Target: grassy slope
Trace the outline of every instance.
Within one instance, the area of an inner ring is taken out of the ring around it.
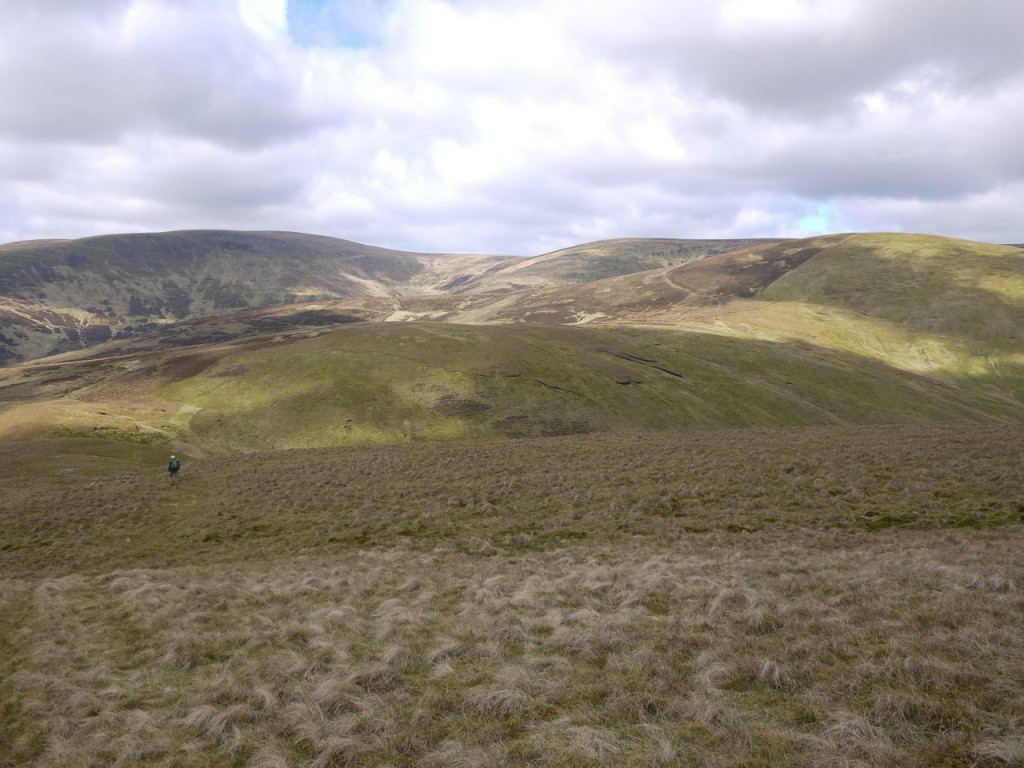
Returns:
[[[0,246],[0,318],[6,330],[0,336],[0,359],[31,359],[57,351],[93,345],[116,333],[140,333],[148,327],[238,309],[320,299],[382,296],[391,297],[412,291],[434,293],[458,275],[476,275],[516,260],[505,257],[417,254],[389,250],[334,238],[283,232],[187,231],[162,233],[102,236],[65,241],[40,241]]]
[[[874,234],[848,237],[775,282],[760,295],[771,301],[795,301],[829,307],[842,307],[920,333],[941,337],[961,345],[966,352],[978,356],[1024,352],[1024,255],[1018,249],[936,237]]]
[[[753,239],[743,240],[695,240],[659,238],[623,238],[588,243],[570,247],[522,261],[493,272],[474,284],[476,290],[490,290],[500,287],[521,286],[554,286],[584,283],[609,277],[629,274],[682,263],[720,253],[737,250],[766,241]]]
[[[186,353],[165,353],[59,368],[9,369],[0,396],[9,403],[0,414],[0,436],[7,440],[46,436],[106,435],[113,438],[198,451],[242,451],[447,438],[500,436],[519,437],[610,431],[786,425],[900,423],[986,423],[1023,420],[1022,406],[978,379],[956,385],[810,345],[651,329],[547,326],[470,326],[392,323],[355,325],[259,344],[199,348]]]
[[[631,321],[666,325],[689,331],[703,329],[732,337],[803,342],[876,361],[906,371],[939,377],[957,384],[984,382],[1010,401],[1024,401],[1024,340],[1018,332],[1024,325],[1024,256],[1019,249],[929,236],[873,234],[823,237],[759,248],[655,272],[597,283],[575,298],[574,305],[610,315],[627,315]],[[780,264],[797,262],[789,271],[780,271]]]
[[[4,369],[0,380],[0,765],[411,766],[749,765],[996,766],[1024,764],[1022,544],[1024,434],[1019,426],[977,426],[999,420],[1021,424],[1016,345],[1018,261],[968,247],[955,261],[944,261],[945,242],[885,238],[832,245],[753,300],[707,296],[714,272],[672,269],[629,311],[672,327],[366,325],[52,367]],[[891,426],[674,432],[665,427],[872,423]],[[866,301],[853,258],[903,294]],[[427,437],[558,434],[589,429],[618,432],[531,439],[424,442]],[[186,448],[183,483],[170,490],[163,469],[168,447]],[[686,306],[665,304],[663,291],[698,297]],[[57,431],[63,439],[11,442]],[[267,447],[333,446],[268,453]],[[943,317],[927,304],[939,292]],[[997,294],[991,313],[975,311]]]
[[[179,488],[167,488],[160,452],[114,453],[105,441],[0,445],[0,512],[6,539],[0,550],[1,765],[192,765],[597,766],[854,764],[871,766],[1016,765],[1024,758],[1019,712],[1024,707],[1021,488],[1024,435],[1019,428],[886,428],[698,432],[374,446],[186,462]]]
[[[920,236],[855,235],[764,245],[650,272],[509,296],[498,314],[504,325],[386,324],[351,325],[328,333],[283,328],[279,342],[198,347],[186,353],[139,350],[120,360],[62,368],[6,369],[0,376],[0,436],[107,434],[112,437],[221,451],[494,435],[531,436],[621,429],[850,423],[939,423],[1021,419],[1024,396],[1024,356],[1017,329],[1024,326],[1024,256],[1019,249]],[[195,324],[158,341],[227,337],[235,326],[250,331],[282,327],[300,316],[259,314],[233,326],[226,319]],[[569,326],[507,322],[519,318],[568,320],[579,315],[605,315],[603,323]],[[303,323],[357,318],[316,310]]]

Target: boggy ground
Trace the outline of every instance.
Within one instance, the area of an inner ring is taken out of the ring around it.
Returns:
[[[166,487],[161,458],[140,445],[118,454],[82,442],[1,447],[0,641],[1,765],[380,766],[802,765],[843,766],[1021,765],[1024,760],[1024,599],[1022,593],[1024,429],[970,427],[759,430],[575,437],[286,452],[186,464],[179,488]]]

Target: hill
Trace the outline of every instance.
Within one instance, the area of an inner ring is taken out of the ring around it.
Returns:
[[[515,437],[663,429],[798,425],[1024,422],[1024,404],[1007,398],[987,376],[954,383],[928,375],[915,374],[851,354],[812,345],[640,327],[362,323],[256,339],[67,364],[39,364],[0,371],[0,440],[97,436],[162,445],[186,454],[264,451],[268,449],[477,437]]]
[[[364,300],[368,307],[347,312],[349,319],[402,313],[401,297],[502,290],[525,284],[564,284],[678,261],[743,245],[748,241],[686,241],[637,239],[581,246],[532,259],[464,254],[431,254],[402,252],[326,237],[284,232],[188,231],[102,236],[65,241],[37,241],[0,245],[0,364],[33,359],[65,351],[92,347],[107,341],[142,336],[178,324],[255,308],[297,305],[334,300]]]
[[[464,289],[481,290],[514,289],[579,284],[614,276],[630,274],[683,263],[713,255],[737,250],[761,243],[775,241],[751,239],[687,240],[660,238],[621,238],[581,244],[507,265],[467,284]]]
[[[664,260],[619,243],[580,272],[575,249],[532,261],[390,253],[318,257],[318,269],[340,269],[334,286],[300,271],[308,245],[286,234],[295,256],[273,262],[274,234],[251,281],[229,248],[157,257],[203,281],[203,264],[235,264],[227,289],[254,305],[211,307],[192,281],[181,319],[164,303],[151,328],[74,341],[75,350],[0,367],[0,766],[135,765],[245,766],[330,765],[454,766],[874,765],[991,767],[1023,764],[1024,500],[1024,351],[1021,347],[1024,250],[931,237],[877,234],[762,242],[693,259],[678,242]],[[103,285],[146,287],[153,278],[109,256],[76,275],[66,262],[50,274],[20,246],[7,246],[20,296],[5,303],[3,334],[24,333],[18,301],[54,312],[78,290],[103,298]],[[11,354],[38,354],[44,334],[15,337]],[[288,278],[297,291],[258,307],[267,286]],[[164,467],[171,451],[184,458],[181,482],[170,488]]]
[[[281,232],[192,231],[91,237],[78,240],[15,243],[0,247],[0,363],[26,359],[89,346],[114,338],[141,334],[185,320],[246,308],[292,304],[327,299],[400,295],[405,292],[436,292],[464,271],[474,275],[510,261],[503,257],[404,253],[327,237]]]
[[[152,441],[199,453],[462,437],[535,436],[624,430],[829,424],[1022,422],[1024,400],[1024,254],[1017,248],[922,236],[872,234],[764,243],[632,274],[539,288],[329,300],[218,312],[35,363],[0,368],[0,439],[101,434],[115,439]],[[452,274],[423,258],[402,262],[421,279]],[[493,275],[509,269],[493,262]]]

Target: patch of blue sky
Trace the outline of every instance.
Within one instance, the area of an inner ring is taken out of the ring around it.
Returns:
[[[803,235],[808,236],[827,234],[834,231],[834,222],[837,216],[837,211],[828,204],[805,201],[806,213],[797,220],[796,226]]]
[[[342,47],[352,49],[372,47],[378,38],[381,20],[387,0],[287,0],[287,17],[290,37],[296,44],[306,47]]]

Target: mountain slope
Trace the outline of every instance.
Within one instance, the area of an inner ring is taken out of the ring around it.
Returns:
[[[1024,404],[1005,399],[983,379],[959,387],[930,376],[917,376],[858,356],[800,343],[771,342],[661,329],[542,325],[361,324],[269,340],[204,345],[193,349],[70,364],[39,364],[0,371],[0,440],[103,436],[123,441],[161,444],[183,452],[250,452],[272,449],[467,437],[522,437],[594,432],[788,425],[997,423],[1024,421]]]
[[[298,303],[314,300],[436,292],[461,273],[474,275],[510,262],[508,257],[403,253],[332,238],[283,232],[192,231],[92,237],[78,240],[25,242],[0,247],[0,364],[88,346],[116,337],[142,333],[188,319],[245,308]]]
[[[621,238],[581,244],[510,264],[484,275],[465,286],[464,290],[505,290],[545,286],[557,286],[577,284],[684,263],[714,255],[738,250],[774,240],[754,239],[724,239],[716,240],[653,238]]]
[[[114,338],[125,339],[187,321],[249,309],[335,300],[369,299],[365,310],[346,313],[349,317],[403,317],[399,298],[507,290],[527,286],[565,285],[676,263],[748,244],[753,241],[716,241],[637,239],[598,242],[566,249],[532,259],[466,254],[429,254],[400,252],[332,238],[283,232],[186,231],[16,243],[0,246],[0,365],[93,346]]]
[[[581,432],[818,424],[1024,422],[1024,251],[1013,248],[918,235],[840,235],[762,244],[648,271],[580,283],[527,289],[457,292],[465,283],[445,267],[504,271],[499,261],[448,261],[438,256],[405,263],[414,276],[390,283],[396,294],[242,309],[189,318],[146,334],[99,344],[70,356],[0,369],[0,440],[95,434],[216,452],[456,437],[531,436]],[[453,292],[410,296],[396,295],[416,284]]]
[[[914,371],[989,372],[1001,362],[1024,365],[1024,253],[1021,249],[931,236],[894,234],[856,234],[827,236],[760,245],[648,271],[574,285],[548,286],[506,294],[497,293],[466,296],[454,303],[450,297],[407,298],[403,303],[410,315],[455,321],[633,324],[709,330],[724,335],[778,340],[796,339],[865,356]]]

